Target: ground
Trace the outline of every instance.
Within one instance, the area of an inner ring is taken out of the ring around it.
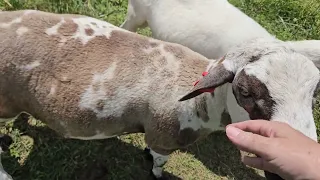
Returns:
[[[91,141],[69,140],[63,139],[58,136],[38,120],[22,117],[13,122],[7,123],[5,127],[0,129],[2,133],[9,133],[15,141],[10,148],[10,153],[2,155],[3,167],[17,180],[70,180],[77,179],[82,180],[115,179],[147,179],[151,165],[143,154],[144,142],[142,134],[127,135],[107,140]],[[213,134],[205,140],[194,145],[185,151],[179,151],[171,155],[169,162],[165,166],[166,175],[174,179],[258,179],[263,179],[260,172],[245,166],[239,161],[240,153],[226,138],[224,132],[218,132]],[[320,39],[320,0],[229,0],[235,5],[264,26],[267,30],[281,39],[285,40]],[[113,24],[118,26],[123,22],[126,12],[127,0],[6,0],[0,0],[0,10],[35,9],[52,12],[84,14],[108,21]],[[314,116],[320,133],[320,113],[319,102],[314,111]],[[138,31],[139,33],[150,36],[149,28]]]

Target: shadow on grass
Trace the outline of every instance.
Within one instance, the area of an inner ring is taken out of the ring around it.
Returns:
[[[16,180],[58,180],[62,179],[71,180],[106,180],[110,179],[114,180],[123,179],[153,179],[150,175],[150,170],[153,164],[147,158],[143,150],[115,138],[105,140],[85,141],[80,140],[64,139],[47,127],[38,127],[32,126],[27,123],[28,116],[23,115],[14,121],[14,127],[25,133],[23,134],[31,137],[34,141],[33,148],[22,166],[19,164],[17,159],[7,153],[2,155],[2,162],[5,169]],[[165,172],[165,176],[171,179],[181,179],[171,174]]]
[[[32,126],[27,123],[28,115],[22,115],[14,121],[14,127],[25,133],[24,135],[30,136],[34,141],[33,148],[22,166],[19,164],[17,159],[7,154],[3,155],[2,163],[6,171],[13,176],[14,180],[52,180],[59,179],[78,180],[135,179],[152,179],[149,173],[152,166],[151,162],[147,160],[147,158],[143,150],[130,144],[114,138],[105,140],[85,141],[68,139],[64,139],[47,127],[40,127]],[[244,166],[240,161],[240,152],[227,140],[223,132],[217,132],[187,149],[187,152],[194,154],[206,167],[214,173],[220,176],[227,176],[236,179],[253,179],[255,180],[264,179],[251,169]],[[167,172],[164,172],[165,176],[172,180],[181,179]]]
[[[226,176],[236,180],[252,179],[253,180],[265,180],[265,178],[252,169],[245,166],[241,161],[241,156],[240,151],[226,138],[225,132],[219,131],[221,132],[215,132],[206,138],[198,142],[190,147],[186,150],[189,153],[194,154],[196,158],[202,162],[207,168],[217,175],[222,176]]]

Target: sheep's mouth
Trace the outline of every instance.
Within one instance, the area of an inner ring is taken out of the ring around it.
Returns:
[[[266,111],[262,110],[261,110],[256,106],[251,110],[253,111],[248,112],[249,114],[250,119],[253,120],[261,119],[266,120],[270,120],[271,118],[271,112]]]

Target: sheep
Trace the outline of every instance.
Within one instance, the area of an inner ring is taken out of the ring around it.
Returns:
[[[152,36],[157,39],[181,44],[211,59],[217,59],[223,56],[229,49],[235,45],[256,37],[274,38],[271,34],[260,25],[226,0],[203,0],[199,1],[189,0],[128,0],[128,5],[126,18],[120,27],[133,32],[136,32],[138,28],[149,26],[152,32]]]
[[[178,149],[185,148],[215,131],[225,129],[225,126],[233,122],[229,115],[227,94],[232,86],[238,104],[246,109],[252,119],[259,118],[284,121],[311,137],[316,139],[315,126],[311,108],[312,100],[319,78],[319,71],[312,61],[280,40],[262,39],[258,38],[244,43],[228,52],[222,59],[210,59],[180,44],[167,42],[140,35],[115,26],[107,22],[83,15],[67,14],[57,14],[33,10],[1,11],[0,22],[0,106],[0,122],[5,122],[25,112],[42,121],[59,135],[65,138],[84,140],[104,139],[131,133],[145,133],[146,148],[153,157],[153,166],[150,172],[157,179],[163,179],[162,168],[171,153]],[[0,177],[13,178],[2,169],[0,173]],[[253,96],[257,102],[251,101]],[[194,82],[194,89],[190,91]]]
[[[270,38],[277,39],[258,23],[233,5],[227,0],[203,0],[199,1],[187,0],[128,0],[127,15],[120,27],[133,32],[136,32],[138,28],[143,28],[149,26],[152,32],[152,36],[157,39],[169,42],[179,43],[205,56],[210,59],[217,59],[225,55],[230,48],[236,45],[254,38]],[[289,41],[288,43],[297,48],[297,50],[311,58],[320,58],[320,41],[318,40],[306,40],[304,41]],[[319,48],[315,48],[317,45]]]

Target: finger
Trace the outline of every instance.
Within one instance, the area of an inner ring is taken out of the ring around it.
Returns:
[[[279,123],[277,122],[272,122],[265,120],[247,120],[249,121],[245,121],[228,125],[228,126],[232,126],[240,129],[244,131],[246,131],[261,135],[267,137],[272,137],[280,132],[281,132],[280,129],[279,125],[274,125]]]
[[[242,131],[242,130],[232,126],[228,126],[226,130],[226,133],[231,142],[237,146],[240,150],[248,152],[255,154],[264,158],[270,158],[273,154],[274,150],[273,145],[274,141],[270,141],[268,138],[248,132]]]
[[[244,156],[242,157],[242,161],[244,164],[254,168],[257,168],[258,169],[267,171],[272,172],[272,168],[273,169],[271,164],[263,159],[258,157],[254,157]]]

